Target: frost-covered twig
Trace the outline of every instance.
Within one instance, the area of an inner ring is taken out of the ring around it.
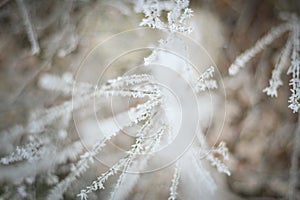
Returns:
[[[210,191],[212,194],[216,189],[216,184],[209,172],[210,171],[207,171],[203,165],[202,160],[198,158],[198,154],[199,155],[195,149],[191,149],[191,152],[189,152],[188,157],[189,161],[191,161],[193,166],[194,166],[196,170],[195,174],[194,172],[192,173],[197,175],[197,179],[200,178],[203,183],[203,185],[207,186],[207,187]],[[183,162],[182,164],[184,164]]]
[[[222,141],[216,148],[208,149],[202,149],[200,150],[200,154],[205,155],[205,157],[209,162],[210,160],[211,165],[216,167],[218,171],[226,174],[229,176],[231,175],[230,171],[226,165],[218,158],[214,155],[216,154],[222,156],[224,160],[228,160],[229,158],[228,148],[226,146],[225,142]]]
[[[118,187],[122,181],[123,174],[124,173],[125,173],[128,167],[135,158],[142,150],[143,149],[142,144],[144,141],[144,136],[145,132],[144,132],[150,124],[149,118],[141,129],[137,135],[136,143],[131,146],[132,148],[128,151],[128,155],[125,158],[121,159],[108,170],[99,176],[95,182],[94,180],[91,186],[87,186],[86,189],[81,190],[81,191],[77,196],[81,197],[81,199],[85,199],[87,198],[87,194],[97,190],[100,189],[104,189],[103,183],[111,176],[115,174],[116,172],[122,168],[124,172],[122,173],[120,177],[116,186],[117,189]]]
[[[300,67],[300,27],[299,23],[300,21],[296,18],[291,25],[293,30],[292,34],[292,38],[293,48],[291,58],[291,65],[288,70],[288,74],[292,74],[292,77],[289,84],[292,88],[291,91],[291,95],[288,102],[290,103],[289,108],[293,110],[294,113],[297,112],[300,107],[300,79],[299,81],[300,75],[300,71],[299,73]]]
[[[41,152],[39,152],[39,148],[40,149],[42,145],[40,142],[36,141],[32,141],[24,146],[17,146],[15,152],[13,152],[9,155],[0,159],[0,164],[7,165],[20,161],[25,160],[32,162],[33,160],[37,160],[41,155]]]
[[[231,65],[229,69],[229,73],[230,75],[234,75],[237,74],[240,69],[241,68],[245,67],[245,66],[247,62],[261,51],[284,33],[289,30],[290,30],[290,25],[289,23],[285,23],[274,28],[259,40],[257,41],[253,47],[247,50],[236,58],[234,62]]]
[[[44,127],[63,115],[64,115],[80,108],[86,105],[91,101],[96,98],[102,97],[119,96],[124,97],[143,98],[141,97],[159,98],[160,94],[158,90],[143,90],[127,88],[122,89],[119,85],[130,85],[139,83],[149,79],[149,77],[145,75],[133,75],[135,76],[114,79],[109,81],[103,85],[98,88],[96,87],[93,92],[82,95],[77,96],[70,100],[65,102],[62,104],[45,110],[36,112],[31,115],[29,124],[25,128],[28,132],[33,133],[37,133],[41,131]],[[43,78],[47,80],[41,80],[43,86],[49,88],[51,87],[50,84],[55,80],[61,80],[55,76],[46,76]],[[63,91],[71,92],[71,86],[63,86],[64,83],[60,81],[57,85],[52,87],[58,90],[59,88]],[[81,85],[85,90],[88,86],[87,84]]]
[[[109,140],[121,130],[126,127],[128,127],[138,123],[143,120],[145,120],[148,115],[149,117],[149,112],[157,102],[149,100],[143,104],[141,104],[136,107],[130,109],[129,112],[131,117],[131,121],[127,122],[127,123],[123,121],[116,129],[111,129],[112,126],[106,122],[101,123],[106,125],[109,128],[103,127],[102,129],[107,132],[104,133],[105,137],[101,140],[94,144],[92,150],[81,155],[80,159],[71,169],[71,173],[53,189],[48,197],[49,200],[56,199],[61,199],[62,195],[70,185],[71,183],[75,181],[77,177],[81,176],[89,167],[89,162],[94,163],[94,158],[101,150],[105,146],[107,141]],[[111,174],[111,172],[115,172],[113,168],[107,175]],[[117,115],[115,118],[120,118],[117,116],[123,115],[123,113]],[[112,122],[114,120],[109,118],[108,122]],[[115,169],[119,166],[116,164]],[[107,131],[110,130],[110,132]]]
[[[133,75],[120,77],[113,79],[108,80],[108,81],[98,88],[98,86],[88,83],[76,82],[73,77],[72,73],[64,73],[61,77],[51,74],[43,74],[40,78],[38,83],[41,88],[48,90],[58,91],[62,92],[66,95],[81,95],[91,93],[97,90],[105,92],[110,92],[114,91],[115,95],[121,91],[125,91],[123,92],[129,91],[129,86],[133,86],[144,83],[150,83],[153,81],[153,77],[149,75],[145,74],[137,75]],[[133,89],[130,91],[135,92]],[[144,93],[141,91],[141,95]],[[148,93],[152,93],[149,90]]]
[[[298,168],[298,163],[300,147],[300,112],[298,115],[298,120],[296,130],[293,137],[294,137],[292,151],[291,160],[291,164],[289,177],[289,181],[288,196],[289,200],[296,200],[297,198],[296,189],[297,191],[298,175],[299,177]]]
[[[291,51],[292,43],[290,39],[287,42],[280,55],[279,60],[276,65],[272,72],[272,77],[269,81],[269,86],[264,89],[263,92],[266,92],[268,96],[275,97],[273,96],[277,97],[277,88],[283,84],[280,77],[283,69],[285,66],[287,62]]]
[[[150,120],[148,120],[143,126],[137,135],[137,138],[134,144],[130,146],[133,147],[128,151],[128,155],[124,161],[123,168],[122,172],[118,179],[117,183],[114,188],[113,192],[111,194],[110,199],[114,200],[114,196],[117,190],[118,190],[122,183],[126,173],[128,173],[128,170],[132,163],[136,158],[139,154],[141,154],[144,148],[143,144],[144,142],[146,131],[145,129],[149,127],[147,126],[150,126]]]
[[[79,38],[76,32],[76,27],[74,23],[72,21],[72,17],[71,15],[74,1],[73,0],[69,0],[65,2],[65,11],[62,16],[61,19],[63,26],[61,33],[59,31],[58,34],[62,35],[57,37],[60,39],[54,42],[56,42],[61,45],[61,43],[65,43],[64,44],[63,46],[60,46],[60,48],[57,52],[57,55],[60,57],[64,57],[74,51],[77,47],[79,42]]]
[[[180,161],[178,161],[177,160],[176,165],[174,169],[174,172],[173,177],[171,182],[172,182],[170,189],[170,194],[168,200],[176,200],[177,193],[178,183],[179,185],[180,171]]]
[[[155,137],[145,138],[150,130],[152,126],[153,121],[153,117],[152,115],[151,119],[146,122],[143,127],[146,127],[137,134],[138,138],[137,137],[136,142],[133,146],[132,144],[132,148],[129,152],[128,151],[129,155],[133,155],[130,159],[130,156],[129,156],[124,166],[121,174],[118,179],[117,183],[112,193],[111,194],[110,199],[112,200],[114,199],[116,194],[117,194],[120,187],[123,183],[126,176],[128,172],[128,170],[131,166],[132,164],[134,167],[133,161],[137,155],[137,154],[142,155],[145,157],[144,163],[149,158],[158,147],[162,135],[166,130],[166,125],[162,123],[162,127],[158,130],[154,136]],[[137,151],[135,150],[139,151],[136,153],[132,151]],[[139,161],[135,161],[136,164]]]
[[[167,132],[168,126],[164,123],[162,123],[161,127],[155,134],[155,135],[145,141],[144,150],[143,152],[142,150],[142,154],[146,154],[151,155],[155,153],[155,150],[157,150],[160,144],[163,134]]]
[[[127,156],[121,159],[108,170],[99,176],[95,182],[94,180],[91,185],[86,187],[86,189],[81,190],[81,191],[77,196],[81,198],[82,199],[87,199],[89,193],[93,191],[98,190],[104,189],[104,184],[107,179],[111,176],[117,173],[117,171],[122,169],[122,173],[119,177],[115,187],[109,198],[114,199],[114,195],[116,195],[125,177],[128,170],[131,166],[132,162],[135,160],[138,155],[143,154],[145,153],[145,149],[148,149],[148,157],[154,150],[154,148],[157,148],[156,143],[152,143],[152,146],[149,148],[144,148],[148,145],[145,145],[146,141],[148,138],[146,140],[145,136],[151,127],[152,125],[153,116],[149,117],[149,118],[144,124],[137,135],[137,138],[135,142],[131,147],[131,148],[128,152]],[[165,130],[166,126],[164,124],[161,129],[158,131],[157,135],[161,135]],[[148,158],[144,161],[145,163]]]
[[[186,21],[192,16],[193,11],[189,8],[187,8],[189,4],[189,0],[184,0],[166,1],[164,2],[156,0],[151,0],[147,1],[144,1],[139,11],[142,10],[145,15],[145,17],[140,24],[140,26],[146,26],[173,33],[192,33],[192,27],[188,26]],[[164,11],[168,12],[167,17],[167,21],[166,23],[160,14]]]
[[[25,162],[19,163],[13,167],[9,167],[1,168],[0,175],[0,180],[11,180],[11,181],[23,179],[27,177],[33,177],[40,173],[50,170],[52,170],[59,164],[65,163],[69,159],[74,159],[74,157],[82,151],[82,146],[80,142],[75,142],[61,149],[57,149],[57,147],[54,147],[53,143],[42,141],[48,144],[43,146],[43,150],[39,159],[32,160],[31,162]],[[27,170],[33,168],[33,166],[35,170]]]
[[[217,84],[216,80],[211,79],[213,76],[214,71],[214,67],[212,66],[211,66],[202,74],[200,76],[197,82],[195,87],[196,91],[196,92],[200,92],[211,89],[215,89],[217,88]]]
[[[122,169],[122,172],[114,189],[111,193],[110,199],[122,199],[124,198],[124,194],[128,194],[131,188],[132,189],[134,185],[134,184],[138,179],[140,170],[142,170],[146,165],[150,157],[153,156],[153,152],[155,152],[159,146],[158,145],[160,141],[160,139],[162,135],[166,130],[167,126],[163,123],[162,123],[158,131],[157,130],[154,136],[155,137],[149,137],[150,131],[150,130],[154,128],[151,124],[148,125],[147,138],[145,138],[145,141],[143,145],[143,150],[138,158],[133,162],[131,166],[128,166],[127,170]],[[156,121],[154,117],[155,113],[150,123],[156,123]],[[134,174],[130,173],[126,173],[126,171],[134,172],[136,172]]]
[[[119,161],[110,168],[109,169],[109,170],[103,173],[98,177],[96,181],[93,181],[91,185],[86,187],[86,189],[82,189],[80,193],[77,196],[81,198],[81,200],[85,200],[88,198],[88,194],[92,192],[93,191],[104,189],[104,185],[103,185],[106,180],[111,176],[117,173],[118,169],[119,171],[122,166],[123,166],[126,161],[126,159],[120,159]]]
[[[31,44],[31,50],[33,55],[38,54],[39,54],[40,50],[40,49],[35,32],[33,29],[32,23],[31,23],[29,15],[25,5],[23,1],[24,0],[16,0],[19,10],[20,10],[24,25],[25,26],[28,38]]]

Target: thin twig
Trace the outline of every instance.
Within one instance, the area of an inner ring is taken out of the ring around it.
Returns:
[[[31,50],[33,55],[38,54],[39,54],[40,50],[40,49],[35,32],[34,32],[32,24],[30,20],[28,12],[24,3],[23,0],[16,0],[17,4],[18,7],[22,16],[23,22],[26,29],[27,35],[29,40],[31,44]]]
[[[289,200],[295,200],[297,199],[296,190],[298,174],[298,162],[300,146],[300,112],[298,115],[298,119],[296,131],[294,132],[293,149],[292,148],[291,165],[290,172],[289,187],[288,194]]]

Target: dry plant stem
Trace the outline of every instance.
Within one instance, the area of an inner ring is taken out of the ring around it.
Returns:
[[[23,0],[16,0],[18,8],[19,9],[23,20],[24,26],[25,26],[28,38],[31,44],[31,50],[33,55],[38,54],[39,54],[40,50],[40,49],[36,36],[35,32],[34,32],[32,24],[30,20],[29,15],[26,8],[24,3]]]
[[[298,115],[298,119],[297,126],[296,130],[294,134],[293,146],[291,160],[290,177],[289,181],[289,185],[288,196],[289,200],[295,200],[297,199],[296,190],[298,174],[298,163],[300,147],[300,112]]]

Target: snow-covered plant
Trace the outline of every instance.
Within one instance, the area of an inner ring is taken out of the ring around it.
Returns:
[[[247,50],[245,52],[238,56],[229,69],[229,74],[233,75],[237,74],[240,68],[244,68],[248,61],[262,51],[269,45],[286,32],[290,33],[288,39],[283,47],[279,58],[277,63],[272,72],[272,76],[269,82],[269,86],[262,90],[269,96],[274,97],[278,97],[277,88],[283,84],[280,77],[283,71],[287,64],[288,60],[290,60],[290,66],[287,71],[287,74],[292,76],[291,77],[289,85],[291,86],[291,95],[288,101],[289,103],[289,107],[294,113],[299,111],[300,105],[300,89],[299,80],[300,46],[299,39],[300,21],[298,16],[293,14],[285,17],[286,22],[276,27],[271,30],[264,36],[256,42],[254,46]]]
[[[18,173],[0,174],[0,179],[24,179],[28,177],[34,177],[46,170],[47,174],[45,178],[51,187],[45,198],[50,200],[61,199],[69,188],[83,178],[101,157],[111,141],[120,136],[122,132],[131,129],[135,133],[134,140],[128,144],[129,148],[114,162],[103,172],[99,173],[87,185],[81,184],[81,191],[76,191],[78,199],[85,200],[91,197],[97,191],[107,189],[108,180],[115,180],[111,177],[118,177],[108,196],[109,199],[124,199],[132,189],[147,166],[152,164],[150,160],[158,156],[161,161],[169,157],[174,161],[166,164],[175,163],[173,176],[169,178],[169,200],[175,200],[180,194],[181,177],[184,180],[191,178],[195,187],[200,189],[196,195],[208,199],[213,198],[216,187],[208,169],[204,168],[206,159],[220,172],[230,175],[229,170],[220,158],[228,159],[228,150],[223,141],[215,148],[210,149],[202,131],[202,127],[198,128],[197,119],[187,119],[187,117],[195,117],[195,115],[185,116],[185,121],[190,123],[196,127],[185,124],[184,135],[182,143],[186,142],[183,154],[179,156],[169,152],[161,155],[157,153],[171,144],[176,138],[175,127],[179,124],[174,118],[175,105],[167,100],[172,98],[170,94],[166,93],[159,81],[164,80],[166,85],[172,83],[174,91],[182,101],[182,109],[187,109],[187,113],[191,112],[196,109],[190,105],[189,97],[193,96],[200,97],[199,93],[217,88],[217,81],[213,79],[215,69],[212,65],[200,75],[189,62],[178,55],[188,58],[187,44],[179,37],[179,34],[189,34],[193,30],[188,21],[192,14],[188,0],[172,0],[168,1],[148,0],[138,0],[134,2],[136,12],[142,12],[146,16],[139,25],[154,28],[167,33],[167,38],[161,39],[150,55],[144,59],[144,66],[150,66],[150,72],[130,75],[125,75],[109,79],[102,83],[94,84],[77,80],[73,73],[67,72],[60,75],[52,73],[41,73],[37,82],[39,88],[60,96],[63,100],[48,106],[34,109],[29,115],[26,123],[16,125],[1,132],[4,140],[16,140],[22,137],[28,138],[22,145],[18,145],[15,150],[0,159],[0,164],[8,166],[16,163]],[[129,106],[127,110],[118,112],[101,120],[101,125],[100,129],[102,133],[90,138],[86,135],[75,137],[70,134],[72,127],[78,127],[73,121],[72,116],[86,118],[100,111],[104,116],[106,106],[113,98],[128,99],[133,99],[137,102]],[[17,1],[23,16],[28,36],[32,46],[32,54],[40,52],[36,37],[25,6],[22,0]],[[161,65],[181,75],[187,83],[182,86],[171,74],[161,74],[160,68],[152,67],[152,65]],[[67,166],[63,171],[64,175],[58,179],[54,172],[62,166]],[[31,165],[35,165],[39,170],[22,173]],[[26,194],[25,187],[21,185],[17,188],[21,196]],[[198,138],[195,142],[192,136],[190,141],[184,141],[188,136],[196,134]],[[191,86],[192,95],[185,91],[187,86]],[[94,140],[86,145],[85,140]],[[192,166],[196,172],[190,171]],[[161,15],[167,14],[166,19]],[[59,54],[65,55],[66,51]],[[175,54],[169,54],[169,50]],[[111,152],[113,158],[115,152]],[[5,150],[9,151],[9,147]]]

